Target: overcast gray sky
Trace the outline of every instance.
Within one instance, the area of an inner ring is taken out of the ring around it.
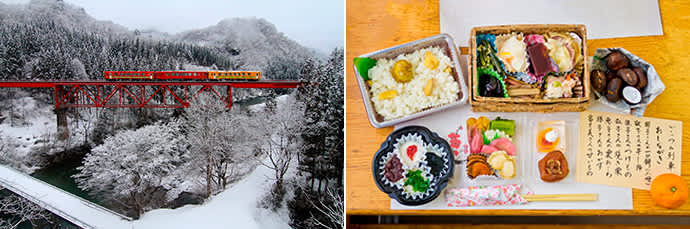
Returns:
[[[260,18],[264,18],[276,25],[277,29],[301,44],[328,53],[335,47],[344,47],[344,0],[292,0],[288,1],[276,0],[121,0],[64,0],[70,3],[84,8],[88,14],[99,20],[109,20],[132,29],[155,29],[173,34],[187,30],[201,28],[213,25],[226,18],[254,16]],[[30,0],[0,0],[7,3],[26,3]]]

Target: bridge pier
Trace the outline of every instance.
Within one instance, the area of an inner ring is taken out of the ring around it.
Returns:
[[[58,140],[66,140],[69,136],[69,129],[67,119],[67,112],[66,108],[57,108],[53,111],[56,113],[57,119],[57,134]]]

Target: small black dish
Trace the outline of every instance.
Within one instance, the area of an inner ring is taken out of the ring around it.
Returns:
[[[394,199],[401,204],[414,206],[428,203],[437,198],[445,188],[449,180],[453,176],[454,170],[454,156],[448,142],[427,128],[422,126],[408,126],[392,132],[382,144],[380,148],[374,156],[372,167],[373,177],[378,188],[383,192],[388,194],[390,198]],[[443,176],[436,176],[429,182],[434,185],[432,193],[425,198],[419,199],[410,199],[402,195],[402,190],[385,184],[382,180],[381,169],[381,165],[382,157],[386,156],[389,152],[393,152],[396,140],[405,135],[415,133],[419,134],[424,142],[438,145],[441,149],[445,151],[445,160],[444,165],[448,166],[449,170]]]

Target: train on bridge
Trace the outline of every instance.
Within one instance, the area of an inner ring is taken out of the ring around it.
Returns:
[[[261,77],[261,71],[105,71],[104,74],[106,80],[247,80],[258,81]]]

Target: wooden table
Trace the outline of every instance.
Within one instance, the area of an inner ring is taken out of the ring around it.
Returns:
[[[351,215],[690,215],[690,200],[678,209],[669,210],[656,206],[647,190],[633,190],[633,210],[391,210],[389,197],[377,189],[371,175],[371,162],[373,155],[392,128],[375,129],[369,124],[354,73],[352,59],[362,54],[419,39],[440,33],[439,10],[439,0],[400,0],[378,1],[347,0],[346,34],[346,204],[346,214]],[[645,116],[677,120],[683,120],[683,144],[682,175],[690,184],[690,154],[687,150],[690,145],[690,88],[690,15],[690,1],[665,1],[661,0],[660,5],[664,36],[656,36],[588,40],[588,56],[592,56],[596,48],[613,47],[623,47],[653,65],[666,85],[666,90],[647,108]],[[467,48],[461,48],[462,52],[467,54]]]

